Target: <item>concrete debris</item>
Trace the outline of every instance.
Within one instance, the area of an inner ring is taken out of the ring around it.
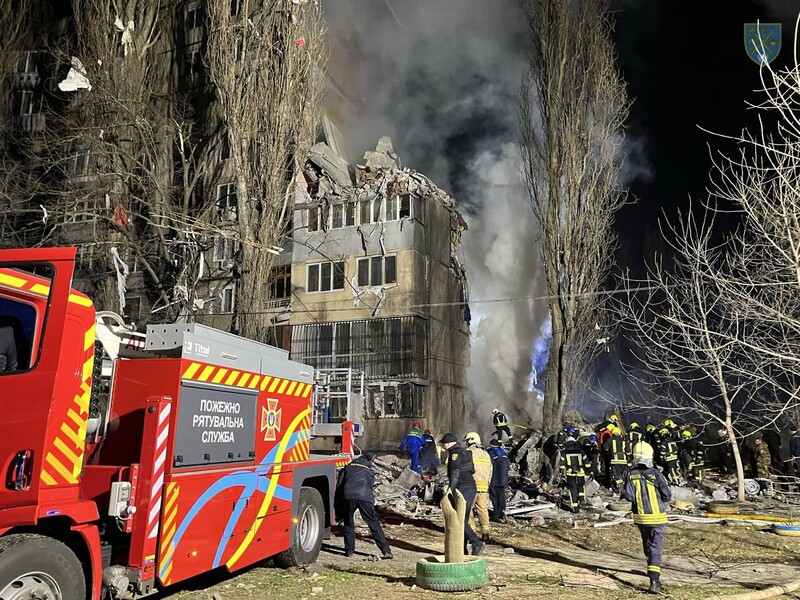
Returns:
[[[725,490],[720,488],[713,491],[712,496],[713,500],[720,501],[729,500],[729,495]]]
[[[59,91],[68,92],[76,91],[80,89],[92,90],[92,86],[86,75],[86,70],[83,64],[78,58],[73,56],[71,59],[71,67],[65,79],[58,84]]]
[[[339,156],[324,142],[320,142],[311,147],[309,154],[308,161],[316,165],[319,169],[339,186],[344,187],[352,186],[352,180],[347,162]],[[318,197],[324,197],[336,191],[335,188],[327,187],[329,182],[324,182],[324,189],[318,190]],[[322,188],[324,180],[320,180],[320,185]]]
[[[398,157],[394,151],[391,139],[387,136],[383,136],[378,141],[375,151],[367,151],[364,155],[365,166],[373,171],[396,169],[398,168]]]
[[[402,471],[400,475],[396,477],[393,483],[395,486],[399,486],[409,490],[415,486],[419,486],[422,482],[422,478],[419,473],[408,468],[407,468]]]
[[[670,486],[673,502],[680,500],[686,502],[696,505],[700,505],[700,499],[696,490],[687,487],[679,486]]]

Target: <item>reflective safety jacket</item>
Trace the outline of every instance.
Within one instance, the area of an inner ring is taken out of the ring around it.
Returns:
[[[477,446],[473,445],[466,449],[471,453],[475,471],[474,474],[475,485],[478,492],[487,492],[489,483],[492,478],[492,463],[489,454],[483,449]]]
[[[677,443],[670,438],[661,438],[659,442],[659,454],[660,458],[664,463],[678,460],[678,452]]]
[[[591,464],[585,453],[582,450],[580,446],[574,439],[566,442],[564,447],[560,455],[560,468],[563,474],[569,476],[585,476],[587,470],[590,469]]]
[[[605,441],[603,447],[605,451],[605,456],[610,460],[610,464],[628,464],[628,443],[625,437],[618,435],[610,438]]]
[[[507,418],[505,414],[501,412],[493,414],[493,424],[495,428],[504,426],[508,426]]]
[[[641,431],[637,430],[632,430],[627,433],[627,437],[628,441],[631,451],[632,451],[633,446],[640,442],[644,439]]]
[[[625,484],[622,493],[623,497],[632,503],[632,515],[635,524],[649,526],[663,525],[667,523],[667,505],[671,499],[671,491],[668,483],[663,474],[655,468],[644,468],[638,467],[631,470],[626,477]]]

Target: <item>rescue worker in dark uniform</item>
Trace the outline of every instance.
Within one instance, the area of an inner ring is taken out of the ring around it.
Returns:
[[[508,420],[505,414],[501,412],[496,407],[493,411],[493,424],[495,428],[495,437],[502,442],[503,441],[502,434],[505,433],[508,438],[508,441],[511,442],[513,438],[511,431],[508,425]]]
[[[590,466],[589,461],[578,442],[571,435],[566,438],[564,447],[560,455],[560,468],[562,479],[561,483],[562,487],[567,493],[566,497],[562,494],[562,504],[564,509],[573,512],[578,512],[580,503],[585,502],[585,485],[586,473]]]
[[[472,555],[478,555],[484,550],[484,545],[472,528],[470,524],[473,506],[477,490],[474,477],[474,467],[471,453],[457,443],[455,436],[451,433],[447,433],[440,439],[439,443],[447,452],[447,468],[450,492],[454,494],[457,489],[465,497],[466,505],[464,531],[465,537],[464,544],[466,553],[467,540],[472,545]]]
[[[658,446],[659,450],[658,454],[659,458],[659,463],[662,468],[665,475],[670,482],[676,485],[680,483],[679,458],[678,443],[667,428],[660,429]]]
[[[340,472],[337,482],[336,491],[346,503],[344,518],[344,526],[345,556],[352,556],[355,550],[355,526],[354,514],[357,509],[369,528],[375,543],[381,551],[383,559],[390,559],[394,558],[379,521],[376,513],[373,489],[375,476],[370,454],[362,454],[351,462]]]
[[[629,464],[632,464],[632,457],[631,453],[634,446],[639,442],[644,441],[642,432],[638,423],[632,422],[629,426],[626,435],[628,443],[628,449],[629,453],[628,460]]]
[[[780,434],[776,431],[772,429],[768,429],[762,432],[762,438],[769,451],[771,459],[771,468],[772,472],[778,474],[782,473],[781,454],[781,446],[782,446]]]
[[[684,440],[681,455],[683,459],[685,467],[687,480],[701,482],[703,478],[705,466],[705,447],[702,441],[693,436],[690,430],[684,430],[682,434]]]
[[[426,429],[422,436],[423,444],[419,457],[419,461],[422,472],[423,475],[435,472],[440,463],[436,444],[435,440],[430,431],[431,430]]]
[[[660,580],[663,545],[663,530],[667,522],[666,508],[671,499],[671,490],[665,478],[653,465],[653,448],[645,443],[638,443],[634,450],[634,468],[627,474],[622,496],[632,503],[632,518],[640,531],[644,553],[647,558],[647,570],[650,582],[649,592],[655,594],[663,592]]]
[[[587,457],[590,465],[589,472],[595,480],[600,477],[602,471],[600,465],[600,453],[596,434],[590,434],[590,435],[582,437],[578,440],[582,450]]]
[[[608,479],[609,486],[614,492],[620,493],[624,481],[625,475],[628,469],[628,456],[627,441],[618,427],[612,425],[611,431],[612,435],[604,444],[607,467]]]
[[[504,522],[505,518],[506,500],[506,489],[509,483],[509,460],[499,440],[493,439],[490,443],[489,455],[493,465],[492,476],[489,487],[489,496],[493,508],[490,520],[494,522]]]

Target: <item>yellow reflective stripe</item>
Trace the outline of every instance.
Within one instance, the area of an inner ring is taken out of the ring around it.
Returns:
[[[269,376],[264,376],[263,380],[261,382],[260,389],[261,391],[265,391],[270,382],[272,378]]]
[[[77,480],[72,473],[65,468],[52,453],[48,453],[46,460],[68,483],[73,484],[77,483]]]
[[[656,491],[655,485],[650,482],[647,486],[648,497],[650,502],[651,510],[651,514],[657,514],[660,512],[660,508]]]
[[[251,389],[255,389],[258,385],[261,376],[259,375],[254,375],[248,386]]]
[[[657,572],[661,573],[661,567],[659,566],[653,565],[649,565],[647,568],[648,571]]]
[[[245,387],[251,376],[249,373],[244,373],[236,385],[238,387]]]
[[[37,283],[30,287],[30,291],[38,295],[44,296],[48,296],[50,292],[50,287],[39,283]]]
[[[230,374],[225,382],[225,385],[233,385],[236,380],[239,376],[241,371],[233,370]]]
[[[279,384],[280,384],[281,380],[280,378],[273,378],[272,383],[269,388],[269,393],[273,393]]]
[[[293,380],[286,391],[286,394],[290,396],[294,394],[293,393],[298,385],[298,382],[294,381]]]
[[[289,380],[283,380],[279,388],[277,393],[282,394],[283,394],[285,390],[289,383]]]
[[[16,288],[20,288],[24,286],[27,282],[27,280],[4,273],[0,273],[0,284]]]
[[[220,383],[225,376],[228,372],[228,368],[219,368],[212,380],[212,383]]]
[[[46,471],[41,471],[41,477],[42,481],[44,481],[46,485],[51,485],[49,486],[57,485],[57,481],[50,476]]]
[[[637,511],[638,513],[643,514],[644,506],[643,508],[642,485],[642,479],[637,479],[633,481],[635,491],[635,495]]]
[[[210,365],[205,367],[197,379],[204,382],[207,381],[216,368]]]
[[[70,303],[77,304],[84,307],[92,307],[92,302],[89,298],[85,297],[75,294],[69,294],[68,300]]]
[[[93,323],[90,328],[85,332],[84,343],[84,350],[87,351],[94,345],[95,339],[95,326]]]
[[[69,438],[73,443],[76,447],[83,447],[83,440],[80,439],[77,433],[75,433],[65,422],[62,423],[60,428],[61,432]]]
[[[182,378],[187,379],[192,379],[197,371],[200,369],[201,365],[200,363],[192,362],[183,373]]]

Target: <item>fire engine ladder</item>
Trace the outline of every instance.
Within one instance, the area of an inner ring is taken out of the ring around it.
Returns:
[[[313,397],[311,435],[318,437],[333,437],[342,435],[342,423],[348,421],[353,423],[353,433],[357,436],[362,435],[362,431],[365,391],[365,382],[364,373],[358,370],[350,368],[316,369]]]

